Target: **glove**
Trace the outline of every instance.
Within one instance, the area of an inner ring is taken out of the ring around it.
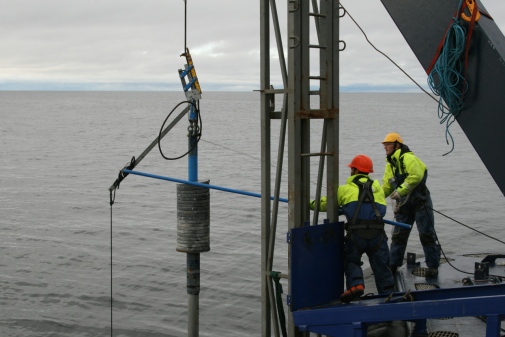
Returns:
[[[395,190],[392,194],[391,192],[390,198],[397,201],[398,203],[401,199],[401,195]]]
[[[400,207],[400,203],[397,201],[394,206],[393,212],[395,213],[393,214],[397,214],[399,211]]]
[[[310,205],[310,209],[313,210],[315,209],[315,200],[311,200]]]

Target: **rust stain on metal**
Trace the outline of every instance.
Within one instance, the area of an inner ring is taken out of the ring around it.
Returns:
[[[339,113],[339,109],[337,108],[333,108],[335,109],[316,110],[318,109],[309,110],[305,110],[303,109],[294,114],[298,117],[304,119],[321,119],[325,118],[329,119],[336,118],[336,117]]]

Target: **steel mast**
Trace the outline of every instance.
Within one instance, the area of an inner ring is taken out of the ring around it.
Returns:
[[[262,196],[262,261],[261,265],[262,313],[262,336],[271,336],[271,328],[274,327],[275,336],[279,336],[278,317],[274,307],[273,285],[270,274],[272,266],[277,218],[277,209],[283,159],[284,144],[287,134],[288,162],[288,229],[300,227],[311,221],[309,206],[310,198],[315,195],[317,200],[321,193],[328,196],[328,208],[327,217],[330,222],[338,221],[336,190],[338,186],[339,110],[339,4],[331,0],[287,0],[287,38],[288,60],[286,64],[275,0],[260,0],[261,95]],[[271,121],[280,118],[280,133],[275,177],[274,202],[270,202],[272,173],[271,156]],[[273,28],[282,78],[283,88],[275,89],[271,86],[271,67],[270,24]],[[320,133],[322,137],[319,152],[311,153],[311,123],[313,119],[322,120]],[[318,160],[317,185],[312,192],[310,182],[311,158]],[[296,330],[290,314],[288,315],[287,332],[290,337],[307,335]],[[282,95],[281,111],[276,111],[275,100],[276,95]],[[312,220],[312,225],[318,222],[317,209]],[[323,176],[325,176],[326,191],[322,192]],[[343,277],[342,283],[335,285],[343,290]],[[288,273],[288,285],[291,290],[290,278]],[[292,268],[289,260],[288,272]]]

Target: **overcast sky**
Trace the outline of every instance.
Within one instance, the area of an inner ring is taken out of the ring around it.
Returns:
[[[181,90],[177,71],[186,61],[179,56],[184,50],[184,0],[0,0],[0,46],[0,90],[60,89],[67,90]],[[187,45],[190,49],[203,90],[249,91],[259,89],[259,0],[187,0]],[[385,58],[373,50],[366,42],[362,34],[347,16],[340,22],[341,38],[347,42],[347,50],[341,54],[341,87],[370,84],[406,88],[416,91],[415,86]],[[379,0],[341,0],[342,4],[362,27],[375,45],[390,56],[420,83],[425,85],[427,76]],[[482,0],[501,30],[505,31],[505,0]],[[286,0],[277,0],[277,6],[283,30],[285,24]],[[279,78],[272,78],[273,82],[281,83]]]

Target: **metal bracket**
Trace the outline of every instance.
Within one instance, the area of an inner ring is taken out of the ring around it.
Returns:
[[[293,7],[288,9],[290,13],[291,12],[294,12],[298,10],[300,5],[299,6],[299,1],[295,0],[289,0],[289,4],[293,4]]]
[[[300,38],[296,36],[291,36],[289,37],[290,41],[293,40],[294,40],[293,44],[288,47],[290,48],[295,48],[299,45],[300,41]]]
[[[415,266],[419,264],[420,263],[416,263],[416,254],[414,253],[407,253],[407,265],[410,266]]]
[[[480,281],[487,280],[489,276],[489,263],[485,262],[483,263],[479,262],[475,262],[475,264],[474,277],[475,281]]]

